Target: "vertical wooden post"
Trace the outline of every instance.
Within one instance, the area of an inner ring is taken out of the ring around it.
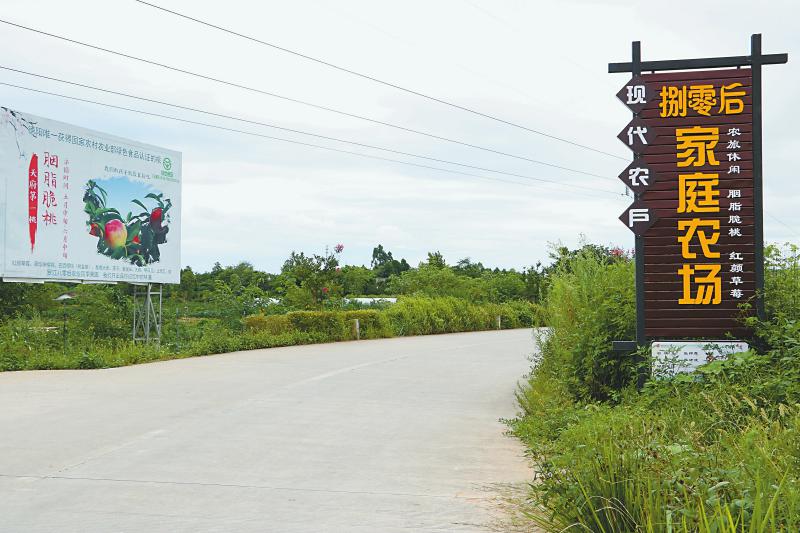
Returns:
[[[762,57],[761,34],[752,34],[751,39],[752,102],[752,115],[753,127],[752,134],[753,156],[753,186],[755,226],[754,236],[755,250],[755,277],[756,299],[756,315],[763,320],[766,316],[764,302],[764,282],[765,278],[764,265],[763,205],[762,148]]]
[[[647,378],[647,374],[640,350],[646,345],[645,322],[645,297],[644,288],[645,266],[645,257],[644,236],[638,234],[635,238],[635,257],[636,321],[636,341],[637,351],[634,357],[637,370],[637,388],[642,389]],[[633,77],[641,75],[641,41],[632,41],[632,73]],[[641,200],[641,193],[634,192],[635,200]],[[636,160],[639,154],[634,153],[632,158]],[[634,117],[638,116],[634,112]]]

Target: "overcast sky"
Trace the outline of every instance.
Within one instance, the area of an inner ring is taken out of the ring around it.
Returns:
[[[247,260],[258,268],[276,271],[290,251],[322,252],[327,244],[345,243],[344,262],[368,265],[373,247],[378,243],[415,265],[431,250],[440,250],[451,264],[466,255],[489,266],[520,268],[546,258],[548,241],[575,246],[582,235],[593,242],[632,248],[634,236],[616,219],[630,202],[616,176],[627,162],[484,119],[186,21],[129,0],[100,1],[3,0],[2,19],[218,78],[477,145],[607,177],[591,177],[449,143],[226,86],[70,44],[2,24],[0,65],[262,122],[453,161],[617,193],[582,191],[376,151],[201,115],[2,71],[0,81],[291,139],[473,173],[520,184],[486,180],[220,131],[0,86],[0,105],[183,152],[183,264],[206,270],[216,261],[228,265]],[[614,95],[628,77],[607,74],[607,62],[629,60],[631,40],[641,40],[644,60],[748,54],[750,33],[762,32],[764,53],[789,52],[789,64],[764,68],[765,235],[768,241],[798,240],[800,225],[794,156],[800,143],[796,110],[800,78],[797,23],[800,7],[790,1],[631,2],[627,1],[409,0],[392,2],[372,0],[225,1],[153,0],[157,4],[440,98],[623,157],[630,155],[615,137],[630,117]]]

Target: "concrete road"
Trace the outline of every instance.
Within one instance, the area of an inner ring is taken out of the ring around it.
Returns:
[[[486,531],[496,518],[493,501],[502,485],[526,482],[532,478],[518,442],[506,436],[498,418],[514,416],[513,389],[528,367],[527,357],[533,349],[530,329],[354,342],[261,350],[103,370],[0,373],[0,532],[305,532]]]

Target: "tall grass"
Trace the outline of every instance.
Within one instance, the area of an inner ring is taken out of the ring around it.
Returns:
[[[629,316],[633,281],[625,264],[604,264],[589,257],[578,257],[557,274],[545,310],[554,331],[544,339],[528,383],[517,392],[522,415],[510,422],[513,432],[527,444],[538,473],[523,513],[546,531],[726,533],[800,531],[800,323],[796,311],[800,286],[796,262],[773,259],[780,267],[769,271],[768,290],[781,295],[771,300],[772,320],[762,323],[751,320],[767,348],[762,354],[748,353],[706,365],[693,375],[649,383],[640,394],[631,385],[633,370],[607,349],[609,340],[623,332],[616,317]]]

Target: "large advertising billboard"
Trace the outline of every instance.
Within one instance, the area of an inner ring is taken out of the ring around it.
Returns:
[[[0,273],[4,280],[157,283],[180,283],[181,153],[121,138],[5,108],[0,108]]]

